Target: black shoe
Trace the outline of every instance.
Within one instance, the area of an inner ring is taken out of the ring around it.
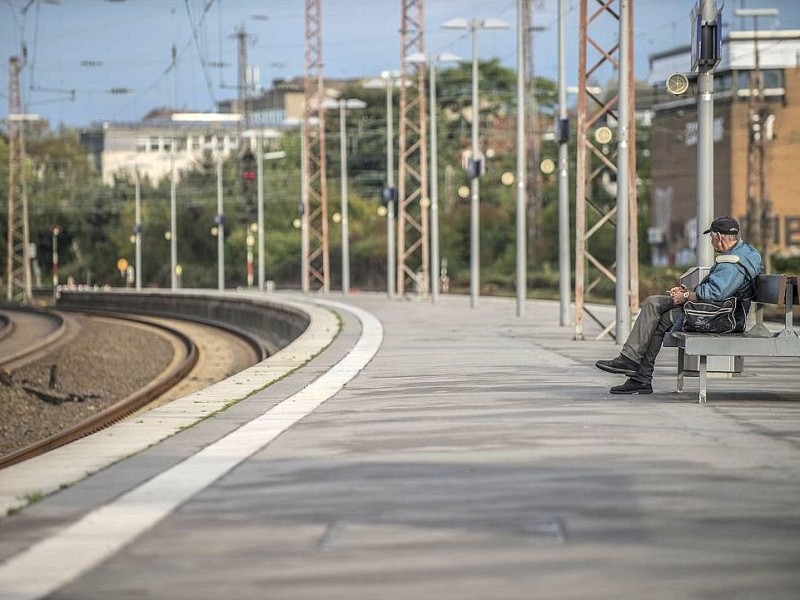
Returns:
[[[607,372],[617,374],[623,374],[628,375],[632,373],[638,372],[639,364],[627,357],[621,354],[612,360],[600,360],[596,361],[595,366],[600,369]]]
[[[642,382],[630,378],[623,384],[610,388],[610,394],[652,394],[653,390],[651,384]]]

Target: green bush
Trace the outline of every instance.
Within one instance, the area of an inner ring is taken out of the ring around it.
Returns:
[[[772,255],[772,270],[777,273],[794,274],[800,274],[800,256],[788,256]]]
[[[651,295],[664,294],[666,290],[678,284],[679,280],[685,269],[681,267],[657,267],[649,266],[640,266],[639,271],[639,284],[640,298],[643,299]]]

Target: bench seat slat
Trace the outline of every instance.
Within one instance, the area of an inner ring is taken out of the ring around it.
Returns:
[[[684,338],[682,345],[686,355],[727,356],[767,356],[800,357],[800,338],[792,336],[762,337],[752,337],[745,334],[710,334],[688,335],[679,333],[674,335]]]

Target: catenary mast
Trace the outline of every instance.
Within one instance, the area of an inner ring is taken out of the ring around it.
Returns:
[[[322,43],[321,0],[305,0],[305,68],[302,147],[302,243],[302,260],[301,279],[303,291],[307,293],[313,290],[325,293],[330,292],[329,249],[325,141],[324,83],[323,76]]]
[[[429,216],[427,142],[427,118],[425,89],[426,67],[422,62],[413,67],[407,58],[418,53],[424,56],[424,19],[423,0],[402,0],[401,49],[401,63],[402,83],[400,95],[397,239],[397,293],[403,296],[409,281],[416,284],[417,293],[425,295],[429,290],[431,280],[429,262]]]

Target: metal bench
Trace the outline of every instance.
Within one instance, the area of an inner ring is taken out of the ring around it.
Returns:
[[[793,308],[800,303],[798,295],[798,275],[760,275],[756,281],[757,290],[753,302],[755,308],[756,324],[744,333],[734,334],[713,334],[678,332],[673,332],[665,337],[665,346],[678,348],[677,392],[683,392],[686,356],[697,356],[699,360],[699,386],[698,403],[705,403],[707,398],[708,356],[800,357],[800,337],[794,329]],[[784,329],[774,334],[763,323],[763,312],[766,305],[784,306]]]

